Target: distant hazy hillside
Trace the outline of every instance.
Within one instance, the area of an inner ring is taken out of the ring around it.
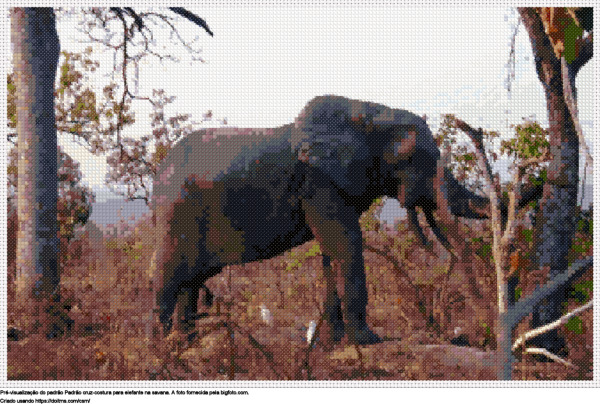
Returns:
[[[130,221],[132,214],[135,218],[132,223],[149,210],[144,201],[138,200],[127,202],[122,199],[109,199],[104,202],[98,202],[93,205],[92,213],[90,219],[101,225],[116,224],[121,218]],[[407,212],[401,207],[396,200],[389,199],[380,214],[381,221],[392,225],[396,219],[403,219]],[[593,200],[593,189],[592,182],[588,180],[583,205],[584,209],[588,209]]]
[[[149,210],[144,201],[138,200],[127,202],[122,199],[108,199],[107,201],[94,203],[92,209],[92,213],[89,219],[95,221],[97,224],[102,225],[114,224],[123,219],[133,222],[137,220],[145,213],[149,211]],[[133,214],[135,220],[130,220]]]

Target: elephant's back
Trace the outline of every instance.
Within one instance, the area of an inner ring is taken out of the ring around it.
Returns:
[[[290,144],[289,136],[291,124],[277,128],[269,129],[220,128],[202,130],[191,133],[175,145],[158,167],[153,184],[153,202],[161,204],[175,201],[181,198],[181,193],[186,183],[194,183],[200,188],[212,189],[214,182],[220,182],[231,176],[244,176],[252,164],[261,161],[285,166],[292,164]]]

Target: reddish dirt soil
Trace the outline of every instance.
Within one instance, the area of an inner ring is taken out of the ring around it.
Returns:
[[[8,380],[226,380],[232,378],[240,380],[495,380],[494,361],[495,276],[481,243],[474,242],[471,257],[450,267],[448,254],[436,247],[431,251],[418,247],[409,232],[379,229],[371,223],[364,223],[366,272],[369,291],[368,322],[384,340],[382,344],[360,347],[340,343],[326,347],[320,337],[311,349],[306,342],[306,330],[310,321],[320,322],[325,291],[318,246],[310,242],[274,259],[228,268],[206,283],[218,299],[208,311],[211,316],[197,321],[198,335],[191,341],[178,332],[162,339],[153,310],[156,292],[152,287],[151,259],[153,251],[149,228],[142,223],[127,237],[104,239],[85,233],[70,245],[62,277],[62,301],[50,310],[41,306],[37,333],[23,333],[8,342]],[[576,366],[570,368],[557,363],[541,363],[526,355],[518,359],[514,367],[514,380],[592,380],[592,310],[579,315],[580,321],[572,331],[563,326],[560,332],[567,340],[569,360]],[[20,307],[9,300],[8,327],[25,328]],[[65,335],[56,339],[46,339],[47,325],[52,322],[62,322]],[[460,333],[470,346],[454,346],[450,341]],[[273,320],[269,325],[261,317],[262,304],[271,312]],[[572,309],[582,304],[570,298],[568,308]],[[321,324],[317,335],[327,335],[326,325]],[[528,322],[526,318],[516,331],[526,331]],[[591,269],[580,281],[592,280]]]

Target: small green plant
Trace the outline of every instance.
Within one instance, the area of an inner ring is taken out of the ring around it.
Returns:
[[[299,253],[292,250],[289,254],[290,261],[288,261],[285,270],[290,271],[301,268],[305,261],[310,258],[322,255],[319,243],[315,242],[306,253]]]
[[[575,316],[568,320],[566,327],[569,331],[576,333],[574,334],[583,334],[583,323],[579,316]]]
[[[573,242],[572,246],[572,250],[578,253],[586,253],[593,245],[593,240],[587,240],[582,238],[576,237]]]
[[[569,297],[575,299],[579,303],[583,303],[591,298],[593,289],[593,280],[583,281],[578,283],[574,283],[569,289]]]
[[[516,135],[513,139],[501,141],[501,152],[508,154],[509,156],[513,156],[520,160],[524,160],[543,157],[547,152],[549,148],[548,136],[548,132],[536,122],[530,121],[526,121],[522,124],[514,126]]]
[[[310,257],[314,257],[322,254],[321,252],[319,243],[315,243],[309,250],[305,255],[306,258]]]
[[[142,257],[142,253],[143,245],[141,242],[135,242],[133,245],[129,246],[129,248],[125,251],[128,255],[130,259],[137,260],[141,258]]]
[[[483,259],[486,259],[492,256],[492,248],[491,243],[484,243],[482,242],[480,246],[476,249],[475,253]]]
[[[521,232],[526,242],[530,243],[533,242],[533,230],[531,229],[522,228]]]
[[[514,292],[515,296],[514,297],[516,303],[521,297],[523,291],[521,287],[517,287]]]
[[[482,321],[480,321],[480,326],[482,330],[483,336],[481,343],[482,346],[486,346],[490,344],[492,342],[493,336],[492,330],[490,326],[486,323]]]

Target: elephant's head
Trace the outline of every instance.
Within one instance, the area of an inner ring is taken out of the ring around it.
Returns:
[[[456,216],[478,219],[488,218],[490,212],[489,199],[471,192],[456,180],[449,168],[441,166],[440,151],[425,120],[409,111],[389,108],[384,105],[334,96],[322,96],[311,100],[299,115],[292,130],[290,141],[298,160],[316,168],[330,179],[341,192],[348,197],[348,204],[359,204],[359,210],[367,209],[373,198],[384,195],[396,198],[408,210],[409,226],[423,243],[427,241],[418,223],[416,208],[421,208],[434,234],[448,248],[448,242],[434,219],[434,211],[442,208]]]
[[[370,144],[372,157],[381,155],[381,174],[390,179],[386,185],[385,194],[398,200],[407,210],[410,228],[424,245],[428,243],[418,221],[416,207],[421,208],[434,234],[445,247],[449,249],[449,243],[437,224],[434,215],[434,210],[443,209],[455,216],[476,219],[489,218],[490,206],[488,198],[476,194],[458,182],[448,167],[443,166],[439,150],[429,128],[424,119],[408,111],[391,109],[377,104],[379,115],[365,122],[365,128],[371,125],[373,134],[369,135],[367,139],[376,141],[376,144]]]
[[[451,246],[437,224],[434,215],[434,211],[441,209],[455,216],[473,219],[485,219],[491,216],[490,200],[469,190],[457,180],[441,158],[430,131],[424,120],[407,111],[397,111],[399,115],[416,122],[410,125],[394,124],[386,130],[390,132],[384,154],[384,160],[391,169],[396,180],[390,188],[387,195],[398,199],[408,212],[409,226],[423,244],[428,243],[418,222],[416,207],[421,208],[434,234],[447,249]],[[518,205],[519,209],[540,198],[543,191],[543,181],[539,178],[534,183],[523,187]],[[500,201],[501,222],[503,227],[507,219],[508,201],[503,196]]]
[[[392,132],[395,132],[385,150],[383,156],[395,180],[386,195],[397,198],[407,210],[410,228],[424,245],[428,242],[419,224],[416,208],[421,208],[432,231],[438,239],[446,248],[450,247],[447,239],[438,226],[434,216],[434,210],[443,209],[455,216],[477,219],[488,218],[490,210],[488,198],[475,194],[457,181],[448,167],[443,166],[439,150],[435,146],[431,132],[423,120],[420,124],[398,125],[393,127]]]

